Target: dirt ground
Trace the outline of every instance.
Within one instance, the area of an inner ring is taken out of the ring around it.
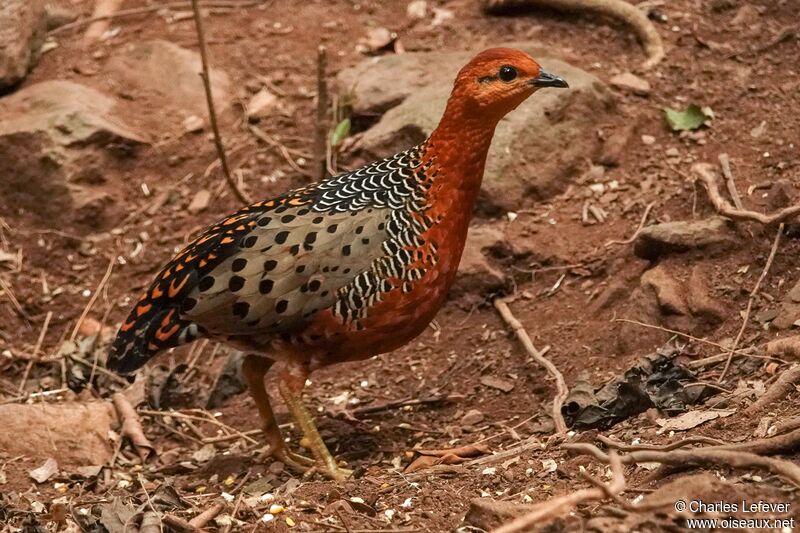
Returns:
[[[187,519],[223,500],[223,517],[204,526],[208,531],[478,531],[481,523],[463,524],[472,500],[483,497],[527,506],[590,486],[579,469],[608,482],[609,468],[595,459],[570,455],[554,437],[550,411],[556,389],[553,380],[529,357],[491,304],[496,294],[458,294],[441,310],[433,327],[403,349],[371,359],[315,372],[305,396],[333,453],[358,471],[358,478],[338,483],[317,478],[301,479],[279,464],[257,460],[258,433],[209,445],[205,438],[259,429],[258,415],[249,396],[239,393],[212,410],[226,427],[209,422],[201,397],[213,386],[231,350],[210,345],[180,348],[158,360],[163,370],[188,360],[191,369],[145,371],[162,386],[139,411],[155,452],[143,466],[130,444],[121,445],[100,475],[81,476],[67,462],[45,483],[34,483],[28,472],[45,462],[37,455],[0,453],[0,521],[7,531],[55,531],[108,511],[113,500],[145,510],[149,498],[171,486],[185,503],[169,513]],[[795,0],[678,0],[650,3],[667,19],[655,23],[667,49],[666,60],[641,76],[653,86],[648,97],[613,88],[618,110],[614,122],[597,124],[597,136],[622,139],[603,162],[603,183],[615,182],[614,196],[606,198],[604,223],[582,220],[588,162],[561,194],[540,201],[522,200],[517,216],[477,221],[501,224],[509,242],[535,251],[524,257],[496,257],[518,297],[510,306],[539,348],[543,347],[570,387],[582,379],[598,387],[661,347],[672,346],[682,364],[726,352],[740,329],[749,296],[767,261],[777,227],[737,221],[735,245],[665,255],[654,262],[636,257],[630,244],[605,244],[633,236],[649,203],[648,224],[700,220],[715,213],[691,168],[696,161],[717,164],[719,154],[728,153],[744,207],[767,213],[798,201],[800,182],[800,4]],[[51,224],[29,211],[0,213],[0,250],[22,256],[21,265],[0,265],[0,277],[7,285],[0,298],[0,406],[106,398],[126,385],[98,371],[89,387],[58,354],[112,261],[114,268],[87,317],[114,330],[141,289],[190,234],[240,206],[222,182],[209,136],[173,135],[108,165],[105,185],[120,201],[104,211],[102,223]],[[355,46],[373,26],[396,31],[406,51],[474,50],[516,40],[537,40],[603,80],[637,68],[644,58],[640,44],[624,25],[602,17],[538,9],[520,10],[509,16],[487,16],[473,0],[428,1],[454,15],[439,26],[408,22],[405,2],[314,1],[302,3],[274,0],[257,7],[212,12],[205,21],[212,63],[230,74],[234,94],[242,99],[249,97],[247,86],[264,77],[286,97],[288,113],[261,126],[288,148],[309,154],[315,126],[316,50],[320,41],[328,47],[330,74],[365,59]],[[799,278],[797,224],[789,220],[738,346],[755,357],[735,358],[725,378],[717,383],[725,361],[693,367],[697,383],[711,384],[715,394],[691,409],[730,409],[735,414],[681,431],[663,430],[657,421],[666,415],[650,409],[606,429],[570,432],[569,442],[594,443],[598,434],[625,442],[661,445],[698,435],[737,444],[769,435],[794,416],[799,391],[793,389],[757,417],[741,413],[795,362],[789,354],[766,360],[765,342],[793,334],[768,323]],[[627,502],[661,496],[667,503],[649,511],[631,509],[607,498],[560,512],[539,529],[550,531],[684,531],[686,514],[676,513],[671,498],[733,498],[791,503],[790,511],[758,516],[800,518],[797,486],[772,470],[718,466],[663,472],[647,460],[644,466],[625,465]],[[80,41],[82,28],[61,33],[22,86],[50,79],[65,79],[108,90],[112,81],[93,73],[130,42],[160,37],[196,51],[196,34],[191,18],[172,20],[153,13],[114,20],[120,33],[85,50]],[[265,198],[306,182],[277,151],[256,142],[242,124],[236,104],[222,115],[222,132],[228,147],[242,146],[230,156],[252,198]],[[656,266],[686,288],[698,277],[717,306],[714,317],[651,310],[642,278]],[[446,449],[480,442],[496,453],[523,445],[522,451],[497,463],[467,463],[404,475],[415,449]],[[692,103],[710,107],[715,117],[709,126],[689,134],[670,131],[662,107],[683,108]],[[123,102],[128,123],[145,128],[160,116],[146,97]],[[214,191],[209,208],[195,215],[185,209],[201,187]],[[159,192],[174,187],[169,201],[152,212],[145,212]],[[145,415],[170,407],[199,419]],[[88,15],[90,2],[71,0],[62,5]],[[618,320],[627,319],[681,331],[677,334]],[[362,162],[356,153],[340,160],[352,169]],[[43,359],[28,365],[38,340]],[[798,453],[785,449],[780,457],[797,462]],[[124,8],[147,6],[147,1],[130,0]],[[57,504],[72,511],[59,522]],[[31,399],[28,395],[47,390],[61,392]],[[45,335],[39,340],[48,311],[52,313]]]

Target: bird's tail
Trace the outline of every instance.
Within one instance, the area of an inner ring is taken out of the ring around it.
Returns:
[[[140,299],[120,328],[110,351],[106,368],[121,374],[128,374],[137,370],[160,351],[193,341],[202,333],[200,327],[196,324],[181,318],[177,302],[157,302],[149,298],[146,292]]]

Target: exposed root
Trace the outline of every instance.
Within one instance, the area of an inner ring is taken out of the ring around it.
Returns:
[[[609,455],[604,455],[611,466],[612,474],[612,479],[607,485],[595,479],[589,479],[595,488],[582,489],[569,494],[552,498],[538,505],[526,514],[494,530],[493,533],[514,533],[524,531],[530,531],[535,524],[546,521],[558,516],[582,503],[610,498],[615,499],[625,488],[625,479],[620,458],[612,451]]]
[[[513,301],[513,297],[509,298],[499,298],[494,300],[494,305],[503,319],[512,329],[530,356],[546,369],[556,382],[557,393],[553,401],[552,413],[557,435],[566,436],[567,426],[561,411],[563,404],[569,393],[569,390],[560,371],[544,355],[546,350],[540,351],[536,349],[523,325],[515,317],[508,306],[508,301]]]
[[[711,165],[707,163],[698,163],[692,166],[692,170],[700,179],[704,185],[708,193],[709,199],[718,213],[729,218],[736,220],[757,222],[765,225],[769,225],[784,222],[800,214],[800,204],[788,207],[771,214],[765,214],[749,210],[738,209],[721,196],[715,173]]]
[[[727,466],[733,468],[759,468],[787,479],[800,488],[800,466],[789,461],[767,457],[750,452],[713,447],[689,450],[655,451],[635,451],[620,457],[621,463],[628,464],[649,463],[654,462],[677,467],[681,470],[706,466]],[[579,455],[589,455],[605,463],[611,463],[611,457],[592,444],[582,443],[569,443],[561,446]]]
[[[635,6],[623,0],[485,0],[484,9],[488,14],[499,14],[513,8],[530,7],[542,7],[570,11],[590,11],[621,20],[630,26],[634,31],[644,47],[648,59],[641,65],[644,70],[652,68],[662,61],[665,56],[665,52],[661,38],[656,28],[644,12]]]
[[[751,417],[756,415],[769,408],[795,390],[795,384],[800,383],[800,364],[783,372],[778,378],[761,397],[742,412],[741,415],[747,417]]]

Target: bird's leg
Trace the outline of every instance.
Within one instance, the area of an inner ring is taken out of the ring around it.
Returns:
[[[311,451],[316,461],[316,470],[334,480],[343,480],[352,475],[352,471],[339,467],[322,439],[310,413],[304,404],[302,398],[302,391],[308,375],[307,367],[301,363],[293,362],[281,363],[279,371],[279,390],[293,417],[303,433],[306,445]]]
[[[263,429],[269,448],[266,455],[274,457],[290,467],[300,472],[304,472],[317,463],[313,460],[291,452],[286,447],[281,433],[273,413],[265,384],[266,374],[274,362],[262,356],[251,354],[247,354],[242,365],[242,373],[248,389],[256,404],[263,424]]]

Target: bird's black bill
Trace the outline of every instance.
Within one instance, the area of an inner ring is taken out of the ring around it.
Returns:
[[[542,70],[541,69],[539,75],[537,78],[530,80],[530,84],[538,88],[546,87],[563,88],[568,88],[569,86],[565,80],[558,76]]]

